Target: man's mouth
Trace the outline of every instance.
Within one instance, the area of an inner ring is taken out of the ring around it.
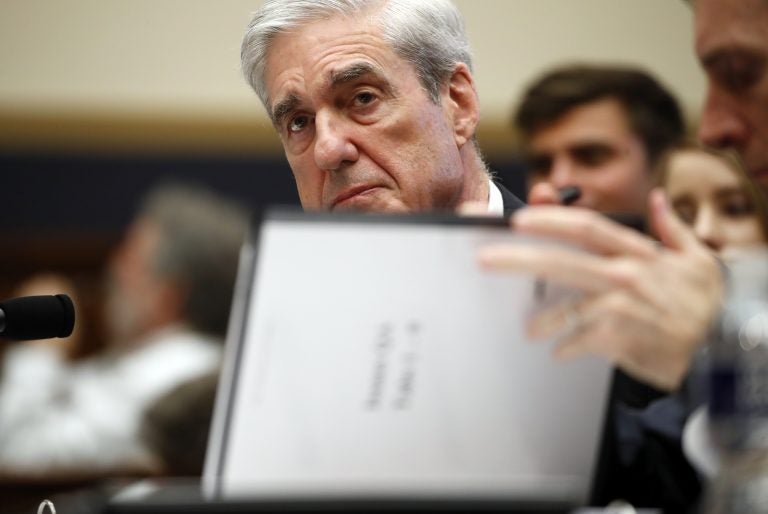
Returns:
[[[331,211],[345,203],[351,202],[360,197],[366,196],[376,190],[379,186],[369,185],[361,185],[348,188],[340,192],[334,199],[331,205]]]

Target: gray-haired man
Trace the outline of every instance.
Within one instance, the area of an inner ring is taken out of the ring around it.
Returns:
[[[474,139],[480,112],[468,45],[459,11],[447,0],[415,0],[279,1],[267,1],[251,22],[243,42],[242,59],[244,74],[260,97],[279,134],[305,209],[379,211],[453,210],[466,201],[487,203],[490,210],[501,215],[523,205],[515,196],[492,182]]]
[[[455,208],[465,202],[477,202],[490,213],[512,212],[521,205],[519,200],[491,181],[474,139],[479,113],[467,42],[458,10],[447,0],[268,0],[255,15],[243,42],[242,59],[244,74],[260,97],[279,134],[294,175],[302,204],[306,209],[404,212]],[[655,193],[648,212],[664,246],[592,212],[576,208],[541,206],[517,210],[512,217],[517,231],[557,238],[587,249],[589,253],[553,248],[532,248],[523,244],[486,249],[480,259],[489,268],[532,273],[585,291],[581,303],[555,306],[532,322],[533,334],[548,335],[570,329],[557,353],[565,359],[587,353],[605,356],[637,379],[668,391],[679,387],[688,369],[691,355],[700,344],[719,303],[722,280],[715,260],[671,211],[664,198]]]

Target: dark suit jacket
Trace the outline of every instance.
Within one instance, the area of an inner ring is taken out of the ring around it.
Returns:
[[[689,512],[696,512],[701,490],[699,477],[687,460],[682,447],[682,430],[687,412],[685,406],[689,402],[683,395],[671,395],[657,390],[634,379],[617,369],[614,374],[597,467],[593,481],[591,505],[603,506],[616,499],[623,499],[636,507],[661,508],[664,513],[682,514]]]
[[[507,217],[513,213],[516,210],[525,206],[526,204],[516,196],[508,190],[500,183],[494,181],[494,184],[497,186],[501,193],[504,207],[504,216]]]

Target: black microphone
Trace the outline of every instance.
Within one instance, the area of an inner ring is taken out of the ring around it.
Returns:
[[[46,339],[56,337],[62,338],[70,335],[74,327],[75,319],[75,311],[73,303],[68,295],[62,294],[54,295],[48,295],[20,297],[0,302],[0,337],[18,340]]]

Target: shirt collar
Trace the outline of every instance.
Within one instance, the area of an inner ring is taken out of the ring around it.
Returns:
[[[499,216],[503,216],[504,212],[504,207],[503,200],[501,192],[496,184],[489,178],[489,187],[488,210],[488,215]]]

